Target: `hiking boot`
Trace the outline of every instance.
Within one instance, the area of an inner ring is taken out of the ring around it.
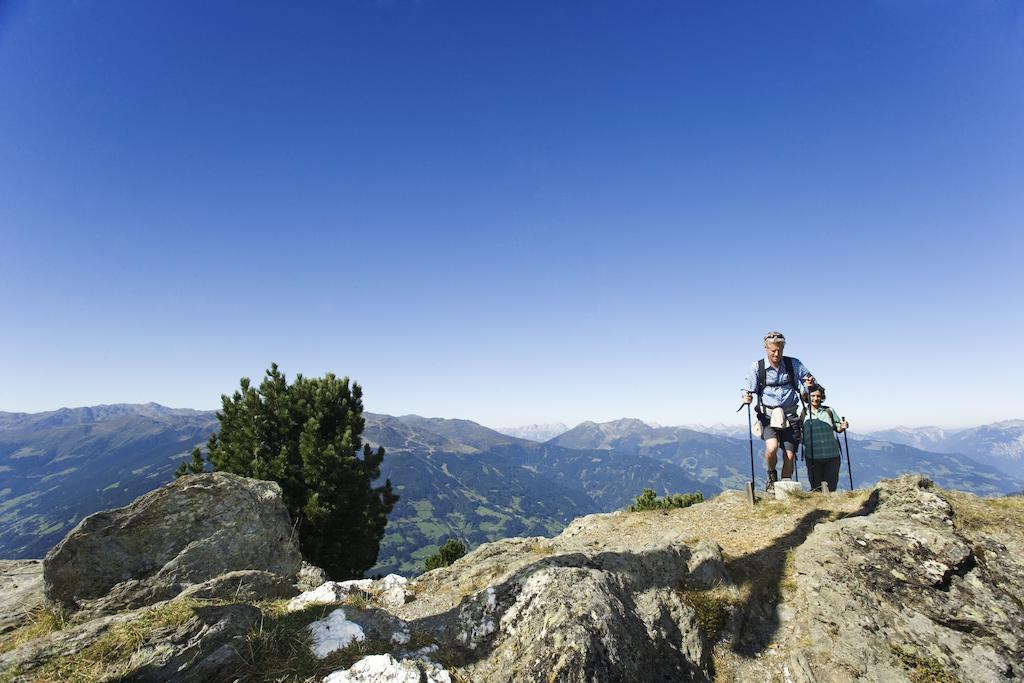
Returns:
[[[775,482],[778,481],[778,474],[776,470],[768,470],[768,479],[767,484],[765,490],[769,492],[773,491]]]

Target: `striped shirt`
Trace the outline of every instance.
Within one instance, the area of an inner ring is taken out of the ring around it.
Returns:
[[[832,410],[826,406],[822,406],[817,411],[808,406],[808,413],[804,421],[804,430],[805,440],[809,434],[810,441],[805,452],[808,459],[819,460],[837,458],[841,456],[839,444],[835,436],[835,431],[842,423]]]

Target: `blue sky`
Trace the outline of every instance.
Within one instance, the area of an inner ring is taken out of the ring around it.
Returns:
[[[738,386],[766,331],[779,328],[856,428],[934,424],[950,428],[1024,416],[1020,263],[1024,237],[1024,5],[1011,1],[741,2],[332,2],[328,3],[58,1],[0,3],[0,353],[7,367],[0,382],[0,410],[33,411],[101,403],[154,401],[177,407],[211,408],[245,376],[256,377],[274,360],[288,373],[349,375],[364,385],[367,410],[473,419],[491,426],[636,417],[665,424],[735,422]]]

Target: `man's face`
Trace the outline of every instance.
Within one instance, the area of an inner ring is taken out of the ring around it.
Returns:
[[[811,405],[816,409],[819,408],[822,402],[823,398],[821,391],[815,391],[810,394]]]
[[[768,359],[774,367],[779,364],[783,356],[784,344],[769,344],[765,346]]]

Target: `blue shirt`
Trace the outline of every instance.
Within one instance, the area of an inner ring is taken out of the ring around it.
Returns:
[[[769,361],[765,358],[766,378],[766,385],[762,395],[764,407],[768,408],[796,406],[799,402],[800,398],[790,385],[789,379],[784,360],[780,360],[779,370],[774,369]],[[813,374],[798,359],[791,358],[794,371],[797,376],[796,385],[802,389],[805,387],[803,379]],[[753,362],[746,378],[744,390],[756,395],[757,389],[758,362]],[[769,386],[774,384],[781,386]]]

